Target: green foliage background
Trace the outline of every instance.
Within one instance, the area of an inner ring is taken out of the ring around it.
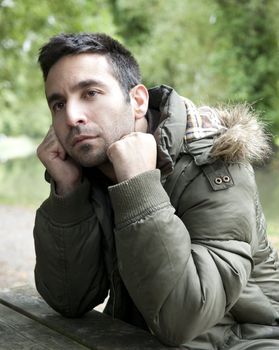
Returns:
[[[49,124],[49,116],[44,98],[43,84],[37,61],[38,50],[51,36],[61,32],[76,32],[99,31],[112,35],[128,46],[140,63],[145,83],[150,86],[164,83],[173,86],[182,94],[199,103],[241,102],[248,101],[268,120],[272,133],[276,136],[279,130],[278,99],[279,80],[278,49],[279,25],[277,18],[279,14],[279,2],[275,0],[176,0],[169,1],[161,0],[57,0],[0,0],[0,106],[1,110],[0,123],[0,132],[9,135],[25,134],[40,139],[45,133]]]

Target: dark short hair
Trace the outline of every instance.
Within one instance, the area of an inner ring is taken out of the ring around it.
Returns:
[[[51,38],[40,50],[38,59],[43,75],[45,81],[51,68],[60,58],[69,55],[74,55],[84,53],[94,53],[106,56],[107,60],[111,64],[112,74],[118,81],[125,94],[128,95],[130,90],[141,81],[141,76],[139,66],[133,55],[121,44],[118,41],[107,35],[102,33],[63,33]]]

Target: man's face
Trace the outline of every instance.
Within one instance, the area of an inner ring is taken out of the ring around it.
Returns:
[[[83,166],[88,167],[101,165],[107,161],[106,151],[110,145],[124,136],[134,131],[134,126],[135,120],[131,103],[127,102],[118,82],[113,76],[106,58],[102,55],[87,53],[62,57],[50,70],[45,85],[47,100],[52,114],[53,126],[58,139],[68,154],[77,162]]]

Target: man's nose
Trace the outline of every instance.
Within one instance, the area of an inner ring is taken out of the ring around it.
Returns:
[[[66,121],[69,126],[75,126],[79,124],[86,124],[87,122],[87,118],[83,110],[78,106],[74,104],[68,104],[66,108]]]

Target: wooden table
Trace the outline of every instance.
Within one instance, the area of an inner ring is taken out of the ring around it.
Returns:
[[[81,350],[89,349],[104,350],[136,350],[138,349],[155,350],[175,349],[164,346],[153,336],[149,333],[94,310],[79,319],[67,319],[61,316],[49,307],[41,298],[33,287],[29,286],[0,290],[0,350],[50,350],[54,349]]]

